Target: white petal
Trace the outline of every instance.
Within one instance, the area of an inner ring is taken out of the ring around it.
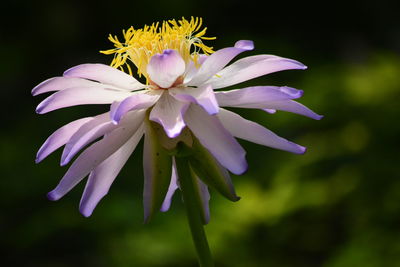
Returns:
[[[120,101],[125,98],[130,96],[132,94],[128,92],[117,91],[113,89],[102,88],[92,87],[76,87],[72,88],[69,88],[55,93],[43,100],[36,108],[36,112],[40,114],[46,113],[54,110],[66,107],[85,104],[109,104],[115,101]]]
[[[199,140],[202,145],[217,159],[220,164],[235,174],[241,174],[247,170],[247,163],[245,157],[246,153],[236,140],[233,137],[223,126],[217,117],[209,115],[201,108],[192,104],[185,114],[185,121],[193,133]]]
[[[61,166],[68,164],[73,157],[83,148],[98,138],[103,136],[117,128],[117,125],[109,121],[109,122],[102,123],[84,131],[78,131],[71,139],[66,145],[62,155],[61,162]]]
[[[274,109],[263,109],[264,111],[270,114],[275,114],[276,112],[276,110]]]
[[[189,88],[191,87],[181,88],[172,88],[168,90],[170,94],[176,99],[182,101],[191,102],[197,104],[201,106],[211,115],[218,113],[219,107],[213,90],[211,86],[201,86],[203,87]]]
[[[112,119],[114,123],[118,123],[124,115],[128,112],[132,110],[148,108],[154,105],[155,102],[160,98],[161,92],[153,93],[144,93],[140,92],[133,95],[116,104],[115,103],[111,109],[111,119]],[[162,90],[157,90],[160,91]]]
[[[59,91],[70,88],[77,87],[97,87],[104,88],[104,84],[100,84],[100,83],[80,78],[58,77],[54,77],[49,79],[48,79],[38,85],[34,88],[32,90],[32,95],[37,95],[48,92],[55,91]],[[115,89],[117,89],[116,86]]]
[[[235,57],[239,54],[245,51],[252,50],[254,46],[252,41],[242,40],[236,43],[234,47],[230,47],[221,49],[217,51],[209,56],[207,58],[201,66],[199,70],[193,78],[188,83],[189,86],[197,86],[202,84],[213,76],[223,68]]]
[[[271,73],[280,71],[284,70],[295,69],[306,69],[307,67],[301,63],[297,61],[291,59],[270,55],[258,55],[244,58],[237,61],[217,73],[217,75],[208,80],[206,83],[211,85],[215,89],[221,88],[236,84],[261,76]]]
[[[152,81],[162,88],[167,88],[171,87],[178,77],[182,75],[185,71],[185,62],[182,58],[180,54],[175,50],[169,49],[165,49],[162,54],[156,54],[151,57],[150,61],[147,66],[147,72],[151,80]]]
[[[86,217],[90,216],[96,206],[99,202],[108,192],[110,187],[124,165],[136,147],[141,138],[143,134],[143,128],[141,127],[132,137],[113,154],[96,167],[90,174],[84,191],[81,199],[80,206],[80,212]]]
[[[176,100],[167,93],[164,93],[160,98],[153,108],[150,114],[149,119],[158,123],[162,125],[168,137],[173,138],[177,137],[185,126],[184,122],[183,117],[189,105],[188,103],[183,102]]]
[[[50,154],[60,147],[67,143],[68,141],[79,128],[84,124],[92,119],[91,117],[83,118],[82,119],[76,120],[65,125],[57,130],[51,135],[50,135],[44,143],[40,148],[37,154],[35,162],[38,163],[48,156]]]
[[[272,95],[267,92],[256,92],[257,90],[246,90],[244,89],[261,88],[263,87],[250,87],[248,88],[235,90],[223,92],[216,92],[215,95],[220,106],[234,107],[243,108],[254,108],[261,109],[269,113],[275,113],[276,110],[281,110],[295,113],[315,119],[319,120],[324,117],[317,114],[305,106],[295,101],[291,100],[293,98],[297,98],[297,95],[303,94],[300,90],[299,93],[295,93],[294,88],[289,88],[292,93],[285,96],[285,93]],[[287,89],[289,87],[283,87]]]
[[[287,151],[298,154],[303,154],[307,150],[303,147],[278,136],[271,131],[254,122],[247,120],[243,118],[237,114],[224,109],[221,109],[218,115],[219,118],[224,127],[234,136],[251,142],[278,149]]]
[[[122,89],[129,90],[129,91],[141,89],[147,87],[143,84],[142,84],[131,76],[115,68],[102,64],[83,64],[71,68],[64,72],[63,76],[68,77],[72,77],[83,78],[98,81],[107,84],[114,85]]]
[[[286,100],[288,101],[279,101],[269,102],[265,104],[265,108],[270,109],[272,109],[286,111],[302,115],[317,120],[323,119],[323,115],[316,114],[315,112],[303,105],[295,101],[291,100]]]
[[[98,132],[99,128],[110,122],[109,113],[104,113],[94,117],[86,123],[81,126],[71,137],[64,148],[61,158],[61,166],[66,165],[79,150],[90,142],[105,134],[100,134],[96,136],[96,132]],[[73,153],[70,155],[71,151]],[[90,138],[93,136],[93,139]]]
[[[175,192],[178,188],[177,170],[176,169],[175,160],[173,159],[172,171],[171,180],[168,190],[163,203],[160,210],[161,212],[165,212],[169,210],[171,204],[172,198]]]
[[[186,67],[186,70],[184,76],[184,84],[191,80],[198,72],[201,66],[207,58],[208,56],[204,54],[200,54],[197,60],[197,64],[196,64],[192,61],[190,61]]]
[[[254,87],[250,87],[228,91],[216,92],[215,93],[218,103],[221,106],[247,107],[264,106],[269,101],[274,101],[287,100],[302,97],[303,91],[288,87],[264,86],[256,86]]]
[[[131,118],[124,123],[121,122],[120,127],[116,129],[99,141],[95,143],[85,150],[73,163],[55,189],[47,194],[50,200],[57,200],[64,196],[67,193],[77,184],[94,169],[105,160],[117,151],[122,145],[126,143],[139,128],[143,121],[144,115],[144,111],[136,111],[130,113]]]

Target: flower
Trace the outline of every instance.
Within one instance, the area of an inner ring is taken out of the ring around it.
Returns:
[[[41,83],[32,90],[33,95],[56,91],[39,104],[36,110],[40,115],[64,107],[86,104],[111,104],[109,112],[76,120],[60,128],[49,137],[38,151],[36,160],[37,164],[58,148],[64,146],[60,165],[67,165],[79,151],[84,150],[74,161],[55,189],[48,194],[50,200],[59,200],[89,174],[80,204],[80,211],[85,216],[90,216],[98,203],[107,193],[112,183],[144,134],[144,210],[146,222],[158,210],[165,211],[169,209],[172,196],[179,184],[173,151],[181,143],[192,149],[191,164],[197,182],[196,187],[202,204],[204,223],[209,221],[208,201],[209,197],[208,186],[212,187],[233,201],[238,200],[228,172],[241,175],[247,168],[244,150],[235,138],[239,138],[270,147],[300,154],[305,153],[305,148],[278,136],[262,126],[246,119],[224,107],[260,109],[270,113],[280,110],[292,112],[315,119],[321,119],[319,115],[294,100],[302,96],[303,91],[284,86],[256,86],[224,91],[217,90],[267,74],[288,69],[307,69],[304,65],[297,61],[272,55],[259,55],[244,57],[229,65],[230,61],[242,52],[253,50],[253,41],[239,40],[234,46],[221,49],[215,52],[202,41],[215,39],[204,36],[207,28],[201,29],[202,20],[193,18],[189,21],[183,18],[178,21],[172,20],[136,30],[132,27],[123,33],[125,41],[121,43],[117,37],[109,37],[116,48],[102,52],[115,55],[111,66],[100,64],[82,64],[69,69],[60,77],[52,78]],[[133,77],[130,64],[135,64],[139,76],[144,76],[146,83],[142,83]]]

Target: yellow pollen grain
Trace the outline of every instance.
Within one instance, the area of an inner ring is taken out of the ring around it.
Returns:
[[[148,79],[146,68],[152,56],[158,53],[162,53],[166,49],[173,49],[179,52],[185,62],[193,61],[197,65],[200,51],[207,55],[214,52],[212,47],[205,45],[202,40],[213,40],[217,38],[213,37],[205,37],[207,28],[205,26],[201,31],[202,23],[202,19],[197,17],[191,17],[190,21],[183,18],[177,21],[173,20],[163,21],[161,25],[157,22],[150,26],[146,25],[141,29],[134,29],[133,26],[126,30],[122,31],[124,40],[122,43],[117,37],[110,34],[108,38],[114,45],[114,49],[105,50],[100,52],[107,55],[115,54],[110,66],[126,71],[125,68],[130,75],[132,75],[132,70],[129,64],[131,61],[137,68],[138,75],[143,75]]]

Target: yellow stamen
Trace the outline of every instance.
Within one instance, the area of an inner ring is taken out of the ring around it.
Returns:
[[[163,21],[160,27],[158,22],[154,23],[150,26],[145,25],[142,29],[135,30],[133,27],[122,31],[125,42],[120,42],[117,36],[109,35],[108,39],[113,43],[115,48],[99,52],[107,55],[114,54],[114,57],[111,63],[113,67],[122,69],[125,64],[130,75],[132,75],[132,71],[127,60],[131,61],[137,68],[139,76],[143,74],[148,79],[146,68],[152,56],[158,53],[162,53],[166,49],[172,49],[177,50],[185,61],[185,62],[194,61],[196,65],[201,51],[207,55],[213,53],[213,48],[203,44],[202,40],[213,40],[217,38],[213,37],[205,37],[206,27],[200,31],[202,24],[202,19],[197,17],[191,17],[190,22],[184,18],[178,21],[174,20]]]

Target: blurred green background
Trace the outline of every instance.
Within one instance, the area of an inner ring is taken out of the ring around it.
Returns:
[[[150,224],[143,225],[141,147],[137,150],[122,171],[110,191],[88,220],[80,215],[78,209],[83,183],[58,202],[49,202],[45,196],[57,183],[67,168],[59,166],[60,150],[38,165],[33,164],[36,151],[51,132],[71,120],[105,111],[107,106],[74,107],[40,115],[34,114],[35,107],[43,97],[30,97],[30,90],[37,84],[50,77],[61,75],[67,68],[83,63],[109,63],[112,57],[99,54],[98,50],[112,48],[106,37],[110,33],[117,34],[132,25],[136,27],[165,19],[195,16],[203,17],[209,36],[218,36],[212,45],[217,49],[232,45],[239,39],[255,40],[256,50],[246,55],[268,53],[296,59],[309,66],[308,71],[290,71],[273,74],[252,81],[246,85],[286,85],[302,89],[306,92],[300,101],[326,117],[320,122],[282,111],[272,115],[259,111],[238,111],[247,118],[258,121],[278,134],[308,147],[307,154],[300,156],[242,142],[248,153],[249,170],[245,175],[233,177],[237,192],[243,198],[234,204],[212,192],[211,207],[211,221],[206,229],[217,266],[324,266],[328,267],[367,266],[400,266],[400,183],[399,166],[400,108],[400,22],[394,1],[369,1],[321,2],[320,6],[305,1],[289,2],[267,2],[264,7],[255,1],[131,1],[64,1],[9,1],[2,3],[0,65],[2,112],[1,144],[0,216],[1,266],[196,266],[196,259],[179,194],[175,195],[171,211],[158,214]]]

